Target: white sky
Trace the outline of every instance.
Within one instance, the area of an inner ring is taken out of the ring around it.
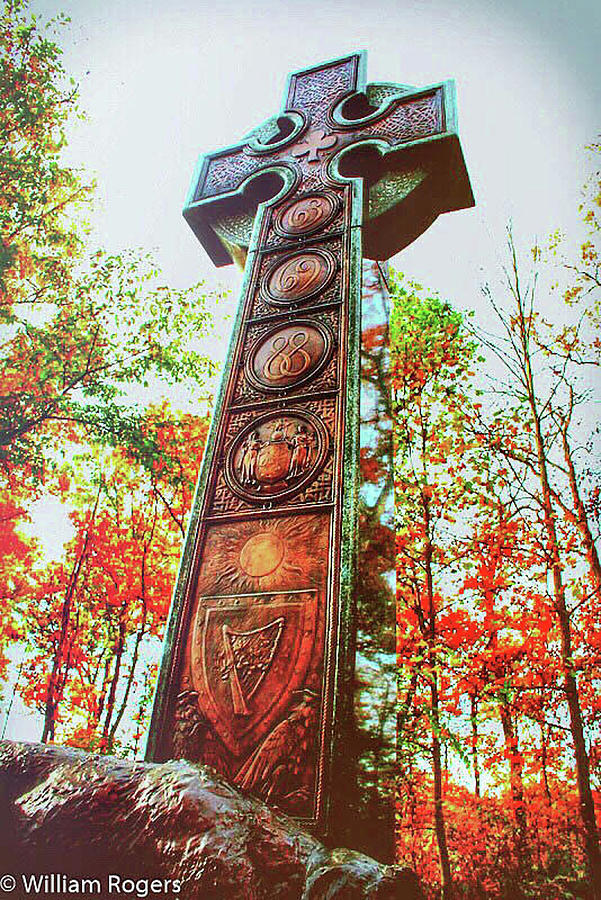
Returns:
[[[157,248],[167,279],[182,287],[201,277],[214,278],[214,268],[180,216],[183,200],[197,155],[230,144],[279,108],[287,72],[359,49],[368,49],[368,80],[395,81],[419,86],[453,77],[457,83],[461,140],[477,203],[477,209],[444,215],[394,263],[462,308],[476,303],[483,274],[494,268],[506,221],[512,217],[517,237],[527,244],[557,227],[572,227],[585,167],[584,146],[601,130],[593,111],[601,108],[598,41],[601,5],[593,0],[432,0],[257,0],[253,2],[114,0],[33,0],[32,9],[48,16],[62,9],[72,18],[69,36],[62,38],[66,67],[81,84],[81,101],[90,116],[71,141],[70,159],[96,172],[104,209],[98,220],[100,240],[111,247],[138,245]],[[232,267],[217,272],[218,279],[236,285],[238,277]]]

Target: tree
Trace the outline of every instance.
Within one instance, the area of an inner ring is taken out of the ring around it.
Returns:
[[[594,623],[599,609],[598,559],[590,525],[580,493],[570,432],[573,425],[575,403],[586,403],[586,393],[578,394],[578,366],[582,364],[583,340],[576,325],[554,329],[542,322],[536,308],[537,275],[524,284],[513,237],[510,230],[508,234],[509,265],[505,271],[506,295],[510,302],[508,309],[502,308],[488,287],[486,291],[504,331],[502,343],[488,338],[487,343],[503,363],[508,376],[497,390],[506,409],[509,402],[516,417],[524,426],[519,437],[500,437],[498,428],[492,427],[487,435],[491,445],[520,471],[516,473],[534,508],[527,511],[528,518],[537,517],[539,555],[552,579],[551,607],[559,628],[563,686],[569,714],[589,876],[596,897],[601,897],[601,859],[591,782],[589,756],[586,739],[577,656],[586,623]],[[576,536],[589,565],[590,582],[585,586],[574,573],[570,579],[571,558],[578,550]],[[593,251],[586,246],[583,252],[588,259]],[[570,302],[574,302],[574,293],[567,292]],[[521,514],[527,508],[521,498]],[[570,526],[576,529],[576,535],[570,533]],[[591,676],[584,672],[584,680]]]
[[[438,878],[447,894],[455,885],[473,897],[514,897],[553,889],[553,896],[598,895],[601,876],[594,787],[599,743],[600,707],[598,689],[601,660],[598,637],[601,591],[599,556],[599,489],[594,472],[599,447],[590,376],[599,366],[600,285],[598,208],[601,201],[599,173],[589,183],[583,206],[588,232],[575,263],[561,253],[565,242],[555,236],[546,257],[538,246],[533,251],[535,269],[547,268],[528,279],[510,232],[502,291],[485,290],[499,321],[499,334],[472,327],[448,306],[396,282],[393,346],[397,451],[396,458],[400,779],[402,783],[400,844],[434,896]],[[545,273],[556,315],[548,321],[536,305]],[[439,876],[428,848],[429,834],[436,835]],[[473,795],[466,791],[462,769],[469,764]],[[487,849],[492,842],[499,850],[495,860]],[[487,356],[477,360],[474,341]],[[471,872],[462,867],[461,858],[470,859]],[[589,887],[577,886],[585,871]]]
[[[451,307],[398,279],[393,280],[392,356],[395,399],[399,689],[398,708],[401,858],[418,869],[432,898],[439,882],[447,895],[455,889],[470,897],[514,898],[546,889],[544,882],[552,880],[557,896],[567,896],[583,869],[586,832],[579,848],[573,821],[579,803],[565,786],[573,777],[572,749],[566,739],[565,661],[561,618],[547,591],[547,575],[553,562],[536,480],[536,436],[526,404],[508,403],[508,384],[495,381],[493,392],[483,392],[484,372],[473,332]],[[577,516],[561,515],[555,507],[555,525],[565,588],[571,599],[569,607],[580,703],[593,729],[596,710],[594,681],[598,667],[595,622],[599,620],[584,537]],[[569,469],[563,466],[562,440],[553,445],[553,488],[566,506],[571,498]],[[559,400],[556,389],[548,422],[558,421]],[[473,793],[465,788],[468,765]],[[437,865],[429,835],[435,836]]]
[[[56,740],[58,727],[61,740],[81,746],[111,752],[122,743],[117,735],[132,698],[138,693],[138,679],[153,645],[162,635],[170,603],[183,525],[189,507],[206,432],[207,421],[191,416],[168,416],[162,411],[165,421],[160,440],[176,445],[178,475],[162,467],[160,472],[148,473],[125,449],[105,451],[99,456],[89,447],[69,464],[69,477],[63,471],[56,486],[68,496],[74,481],[78,489],[78,505],[70,515],[76,530],[60,561],[35,568],[32,587],[17,607],[23,633],[28,635],[28,649],[20,692],[26,703],[40,710],[45,715],[41,741]]]
[[[446,673],[452,665],[452,648],[447,639],[448,632],[461,624],[461,610],[450,610],[449,582],[465,554],[465,529],[459,522],[473,495],[471,479],[478,479],[477,460],[463,432],[464,405],[468,402],[463,391],[475,350],[461,327],[461,316],[435,297],[421,297],[412,285],[407,289],[397,280],[393,280],[394,306],[392,322],[392,369],[395,424],[395,483],[397,502],[397,574],[398,650],[401,678],[406,692],[402,704],[405,720],[408,706],[419,706],[428,720],[430,748],[434,825],[439,855],[443,898],[454,896],[444,806],[443,747],[452,737],[445,719]],[[464,468],[444,477],[450,459],[462,459]],[[408,733],[399,734],[400,745],[415,738],[415,719]]]
[[[60,163],[68,124],[77,113],[77,91],[62,69],[59,46],[48,38],[34,18],[27,18],[25,1],[13,0],[5,5],[0,23],[0,86],[5,100],[0,115],[0,163],[4,171],[0,202],[0,337],[3,361],[0,371],[0,453],[6,469],[18,466],[26,478],[38,479],[48,458],[47,445],[71,437],[73,428],[80,425],[92,439],[135,447],[141,459],[153,452],[142,425],[145,410],[127,399],[131,384],[147,385],[157,378],[174,382],[190,377],[200,383],[212,370],[211,361],[190,347],[189,336],[206,333],[211,320],[199,285],[178,292],[161,285],[156,268],[149,255],[131,251],[116,253],[90,248],[82,212],[89,211],[93,198],[91,185],[83,182],[80,174]]]
[[[158,639],[167,612],[175,559],[204,438],[210,396],[205,383],[214,363],[191,344],[211,328],[210,300],[200,284],[178,291],[164,285],[151,255],[136,251],[112,252],[96,246],[86,219],[93,212],[93,185],[79,172],[62,162],[70,123],[79,115],[76,85],[66,76],[57,39],[67,21],[60,17],[45,26],[28,13],[27,0],[6,0],[0,19],[0,86],[4,98],[0,116],[0,161],[3,171],[0,212],[0,510],[6,548],[0,585],[8,609],[1,622],[3,646],[17,639],[27,649],[18,688],[26,701],[44,713],[43,740],[54,740],[58,729],[66,739],[113,747],[140,670],[145,639]],[[52,492],[70,507],[75,536],[59,561],[43,562],[34,539],[22,530],[35,500]],[[173,384],[193,386],[199,416],[182,417],[167,404],[153,402]],[[66,698],[87,719],[76,735],[63,715]],[[181,441],[188,441],[190,456],[183,456]],[[4,651],[0,664],[6,668],[8,653]],[[155,570],[150,584],[147,566]]]

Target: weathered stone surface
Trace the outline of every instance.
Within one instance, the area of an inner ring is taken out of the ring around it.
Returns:
[[[394,832],[388,805],[366,793],[351,772],[365,770],[365,758],[384,742],[381,715],[374,716],[362,748],[353,738],[353,689],[357,615],[357,592],[364,588],[356,570],[359,519],[367,516],[360,493],[360,407],[362,255],[383,261],[413,241],[442,213],[474,204],[456,132],[454,90],[449,81],[414,91],[405,85],[365,85],[365,53],[353,53],[290,74],[280,113],[238,143],[204,156],[196,169],[183,215],[217,266],[247,256],[240,305],[205,450],[175,591],[150,727],[147,759],[158,762],[177,757],[213,766],[233,784],[295,817],[320,838],[344,844],[358,803],[389,822],[389,839],[376,847],[392,859]],[[383,767],[374,761],[367,789],[384,782]],[[351,842],[371,854],[375,845],[361,842],[369,828]]]
[[[369,898],[373,900],[418,900],[420,894],[413,873],[380,864],[367,856],[347,850],[329,850],[291,819],[236,791],[210,767],[175,760],[160,764],[134,762],[60,747],[0,741],[0,808],[3,858],[1,871],[14,873],[60,873],[75,878],[98,877],[104,885],[110,872],[131,878],[181,879],[181,897],[190,900],[283,898],[305,900]]]

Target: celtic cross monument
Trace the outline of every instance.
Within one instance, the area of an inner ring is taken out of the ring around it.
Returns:
[[[179,757],[211,764],[235,784],[298,818],[323,835],[333,834],[344,817],[349,776],[349,724],[352,713],[358,507],[362,258],[385,260],[417,238],[441,213],[474,205],[457,133],[455,98],[452,81],[417,89],[389,83],[365,84],[365,54],[353,54],[290,75],[281,111],[235,145],[200,158],[183,214],[216,266],[246,262],[240,305],[206,448],[177,584],[151,724],[148,757],[156,760]]]

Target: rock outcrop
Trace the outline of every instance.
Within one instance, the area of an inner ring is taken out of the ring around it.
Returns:
[[[380,864],[365,855],[348,850],[329,850],[294,821],[233,788],[211,768],[175,760],[160,764],[137,762],[60,747],[4,741],[0,743],[0,808],[3,858],[1,871],[17,879],[10,897],[41,896],[47,894],[84,897],[147,896],[193,900],[280,900],[316,900],[368,898],[372,900],[418,900],[420,892],[412,872]],[[48,880],[35,890],[23,876],[46,874]]]

